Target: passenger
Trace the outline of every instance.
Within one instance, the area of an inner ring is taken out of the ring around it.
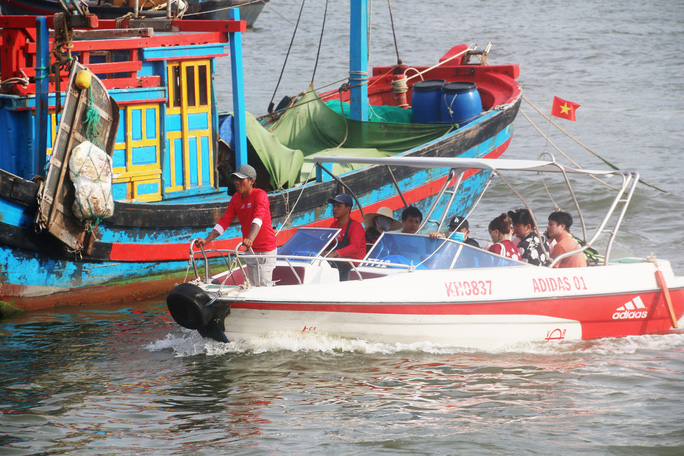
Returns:
[[[488,251],[504,257],[520,261],[523,261],[516,246],[511,240],[512,229],[511,228],[511,221],[506,213],[503,213],[490,222],[488,229],[492,240],[494,244],[489,247]]]
[[[332,228],[340,228],[341,230],[337,237],[338,244],[335,249],[328,254],[328,258],[342,258],[363,259],[366,253],[365,236],[364,230],[361,223],[351,218],[351,210],[353,206],[353,199],[348,194],[340,194],[327,200],[332,204],[332,212],[335,219],[330,226]],[[348,262],[330,262],[332,266],[338,269],[340,277],[340,281],[344,281],[348,280],[351,266]]]
[[[550,254],[551,258],[554,259],[563,254],[572,251],[577,250],[581,247],[568,232],[573,222],[571,215],[568,212],[558,211],[550,214],[548,218],[548,223],[547,232],[550,239],[556,242]],[[584,252],[579,252],[575,254],[565,258],[556,263],[554,267],[560,268],[583,267],[588,266]]]
[[[263,190],[253,187],[257,175],[254,168],[247,164],[243,164],[231,175],[237,191],[232,197],[224,214],[207,237],[196,241],[196,245],[205,246],[224,233],[235,217],[239,220],[243,237],[242,244],[246,247],[251,249],[255,255],[273,256],[261,259],[251,258],[245,258],[248,279],[253,286],[273,286],[272,275],[275,268],[277,251],[275,234],[272,227],[270,205],[267,193]]]
[[[454,232],[458,232],[463,234],[464,238],[463,242],[476,248],[480,248],[479,244],[474,238],[469,237],[470,233],[468,220],[463,217],[459,216],[454,216],[450,221],[448,226],[449,228],[449,235]],[[430,237],[435,239],[440,238],[444,238],[446,237],[443,233],[434,232],[430,233]]]
[[[479,243],[474,239],[470,237],[469,223],[467,219],[459,216],[454,216],[451,220],[449,224],[449,229],[450,233],[455,231],[464,234],[464,243],[480,249]]]
[[[365,238],[367,247],[372,246],[378,239],[382,233],[389,231],[394,231],[402,228],[403,227],[402,223],[395,219],[394,219],[392,210],[387,207],[380,207],[376,213],[366,213],[363,219],[363,224],[366,228],[365,233]]]
[[[522,260],[530,264],[540,266],[548,266],[551,262],[548,247],[536,232],[536,225],[528,209],[522,208],[514,211],[509,211],[508,214],[512,220],[513,230],[515,234],[520,240],[517,246]]]
[[[412,234],[416,234],[423,220],[423,215],[421,211],[415,206],[409,206],[404,209],[401,216],[401,220],[403,225],[401,232],[403,233]]]

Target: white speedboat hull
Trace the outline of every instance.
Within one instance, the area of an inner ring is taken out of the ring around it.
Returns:
[[[654,263],[621,263],[599,268],[559,269],[527,267],[462,270],[401,272],[378,278],[329,284],[295,285],[266,288],[236,289],[225,298],[231,301],[230,313],[224,320],[225,332],[230,341],[284,331],[313,332],[385,343],[413,343],[420,342],[488,349],[524,342],[542,342],[628,336],[668,330],[672,324],[662,291],[657,284]],[[676,303],[675,312],[679,319],[684,312],[684,280],[673,275],[668,263],[659,261],[658,265],[670,285],[669,292]]]

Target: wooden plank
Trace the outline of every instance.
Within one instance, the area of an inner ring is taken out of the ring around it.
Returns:
[[[102,81],[103,85],[108,89],[119,88],[148,87],[159,87],[161,84],[161,80],[160,76],[150,76],[146,77],[121,78],[107,79]]]
[[[116,40],[95,40],[73,41],[73,45],[72,52],[102,51],[136,49],[142,49],[152,47],[195,45],[224,43],[228,43],[228,38],[223,33],[215,32],[209,32],[205,33],[195,33],[180,35],[177,34],[167,35]],[[36,50],[36,44],[32,42],[26,44],[28,53],[35,54]]]
[[[74,236],[67,226],[64,207],[61,203],[66,199],[67,194],[71,189],[65,186],[65,182],[68,170],[68,164],[71,152],[79,139],[76,129],[72,128],[70,133],[66,133],[66,140],[59,134],[66,130],[62,129],[63,120],[60,124],[60,131],[56,142],[61,140],[60,145],[66,141],[66,145],[62,146],[63,160],[62,158],[63,166],[60,167],[56,185],[53,191],[53,197],[55,201],[51,206],[49,215],[46,226],[47,230],[64,242],[72,249],[80,251],[83,247],[83,241],[82,230],[75,231],[76,235]],[[76,94],[77,105],[71,121],[74,125],[83,115],[87,106],[87,99],[86,90],[77,90],[71,85],[68,96],[72,97]],[[78,65],[73,71],[77,71]]]
[[[209,31],[213,31],[225,33],[238,32],[246,32],[247,28],[246,21],[242,20],[223,20],[219,21],[209,20],[195,20],[185,19],[168,21],[157,19],[151,19],[149,20],[134,20],[124,21],[124,24],[130,24],[138,27],[142,23],[148,23],[152,21],[159,23],[169,23],[170,27],[175,31],[184,32]],[[116,28],[116,20],[99,20],[99,28]]]
[[[118,127],[118,107],[97,77],[93,76],[91,83],[91,90],[82,90],[75,87],[74,79],[77,72],[86,68],[82,65],[75,62],[68,87],[67,98],[53,149],[54,159],[51,164],[41,198],[37,219],[38,225],[46,229],[73,251],[88,253],[92,247],[95,238],[85,231],[85,224],[74,216],[71,210],[75,192],[67,173],[70,154],[74,147],[86,139],[83,132],[85,115],[92,98],[93,104],[100,114],[100,127],[95,138],[89,139],[95,143],[99,142],[105,146],[105,151],[111,154]]]
[[[157,75],[155,76],[135,77],[106,79],[102,81],[103,86],[108,89],[125,88],[161,87],[161,77]],[[24,90],[22,86],[17,86],[20,94],[30,94],[35,93],[35,84],[29,84],[25,90]],[[50,83],[50,91],[55,92],[56,88],[54,83]],[[137,104],[140,102],[136,100],[132,102],[128,102],[125,104]],[[63,86],[68,82],[63,78]],[[150,100],[164,102],[166,99],[161,100]],[[33,110],[33,108],[28,108],[26,109]]]
[[[39,186],[37,182],[26,180],[7,172],[3,170],[0,170],[0,196],[21,204],[28,206],[32,206],[36,204],[37,198],[37,194]]]
[[[119,29],[105,30],[75,30],[72,37],[76,40],[89,40],[107,38],[148,38],[154,36],[154,29],[149,27],[144,28]]]
[[[125,61],[123,62],[115,62],[93,63],[86,65],[93,74],[129,73],[136,72],[142,69],[142,62],[138,61]],[[36,72],[34,67],[25,67],[20,69],[29,77],[35,77]]]

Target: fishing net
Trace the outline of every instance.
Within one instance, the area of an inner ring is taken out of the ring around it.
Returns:
[[[73,149],[69,162],[69,174],[75,188],[75,200],[72,206],[72,210],[75,216],[82,220],[94,220],[96,225],[101,219],[112,216],[114,212],[114,201],[111,193],[112,179],[112,162],[110,157],[101,149],[89,141],[84,141]]]
[[[88,87],[88,106],[85,111],[83,120],[82,133],[86,140],[75,147],[72,151],[69,161],[69,176],[75,188],[75,200],[72,206],[72,210],[75,216],[81,220],[93,222],[91,226],[96,226],[104,218],[111,217],[114,212],[114,201],[111,193],[112,181],[112,159],[102,150],[103,146],[99,138],[101,117],[94,105],[92,87]]]

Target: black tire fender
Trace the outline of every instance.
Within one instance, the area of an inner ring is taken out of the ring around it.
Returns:
[[[212,306],[206,306],[212,300],[209,295],[197,285],[190,283],[180,283],[166,296],[167,306],[172,317],[179,325],[189,329],[197,330],[205,326],[211,319],[213,314],[213,310]]]

